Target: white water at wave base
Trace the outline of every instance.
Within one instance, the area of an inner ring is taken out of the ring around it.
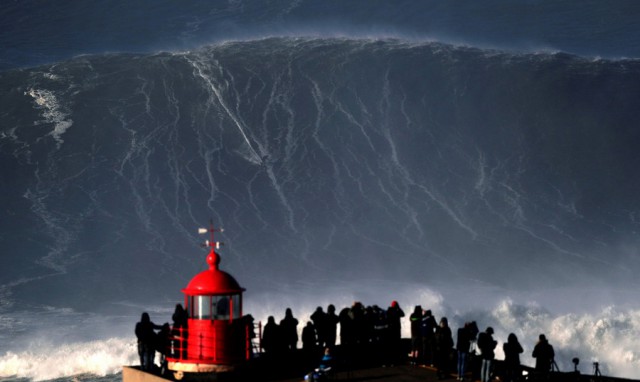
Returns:
[[[105,376],[115,374],[121,371],[122,365],[137,364],[138,359],[135,341],[130,338],[111,338],[105,340],[59,345],[45,342],[33,344],[31,349],[20,352],[7,352],[0,357],[0,377],[7,378],[12,377],[32,379],[36,381],[47,380],[63,377],[82,376],[78,379],[88,380],[96,376]]]
[[[287,307],[292,307],[294,314],[299,321],[298,330],[302,329],[317,306],[335,305],[338,310],[357,301],[386,308],[392,300],[397,300],[406,314],[403,323],[403,337],[409,337],[409,316],[415,304],[420,304],[423,308],[432,310],[437,319],[447,316],[455,338],[457,329],[467,321],[476,320],[481,331],[492,325],[495,331],[494,337],[498,342],[496,358],[503,359],[502,344],[510,332],[516,334],[525,350],[520,359],[523,364],[533,366],[534,362],[531,353],[539,334],[544,333],[556,350],[556,361],[563,372],[573,370],[572,357],[580,358],[579,370],[584,374],[591,374],[593,370],[592,362],[598,362],[603,375],[630,378],[640,378],[640,343],[636,340],[640,335],[640,310],[629,308],[606,307],[594,312],[553,314],[535,302],[516,302],[512,299],[496,300],[489,309],[483,309],[459,298],[465,307],[451,305],[452,299],[430,289],[413,285],[395,285],[383,284],[380,290],[361,288],[367,292],[333,294],[338,300],[312,293],[305,300],[295,293],[247,296],[244,313],[250,313],[258,320],[264,323],[270,314],[278,321],[282,318]],[[133,331],[137,317],[131,317],[131,336],[127,337],[127,331],[117,325],[114,329],[116,336],[84,342],[80,340],[62,345],[54,343],[54,339],[40,338],[30,341],[26,348],[8,351],[0,355],[0,378],[25,378],[37,381],[75,376],[80,380],[93,380],[97,378],[112,376],[120,372],[123,365],[139,364]],[[158,324],[170,320],[170,311],[165,308],[156,310],[150,309],[152,319]],[[62,331],[85,331],[81,323],[62,329]],[[85,325],[94,325],[95,321],[87,320]],[[110,328],[102,328],[101,332],[108,333]],[[390,286],[395,287],[393,293],[388,291]],[[335,287],[330,287],[331,292],[336,292]],[[466,296],[471,302],[474,296]]]

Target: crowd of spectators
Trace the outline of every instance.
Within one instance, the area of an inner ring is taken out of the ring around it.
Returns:
[[[393,301],[385,310],[377,305],[367,306],[358,301],[338,312],[333,304],[325,310],[319,305],[303,326],[295,316],[291,308],[287,308],[283,318],[277,322],[275,316],[269,316],[259,338],[261,357],[276,368],[292,362],[311,367],[322,358],[331,355],[331,359],[344,367],[373,366],[392,366],[407,363],[417,366],[422,365],[435,368],[441,380],[456,375],[459,382],[468,379],[490,382],[499,376],[501,381],[514,382],[522,379],[523,369],[519,359],[524,350],[515,334],[511,333],[503,344],[504,360],[495,360],[495,352],[498,342],[493,338],[494,332],[490,325],[482,332],[475,321],[467,322],[456,331],[456,342],[446,316],[436,320],[431,310],[416,305],[412,313],[407,317],[410,331],[410,339],[402,340],[401,329],[405,313],[397,301]],[[161,353],[161,368],[167,355],[166,349],[185,349],[187,316],[179,303],[173,316],[174,326],[154,324],[147,313],[143,313],[135,331],[137,337],[141,368],[145,370],[152,370],[156,350]],[[531,355],[536,359],[535,375],[544,376],[555,368],[554,350],[542,333]],[[184,351],[177,350],[173,357],[184,355]],[[180,342],[170,343],[171,338],[181,338]]]
[[[523,369],[520,360],[523,348],[515,334],[511,333],[503,344],[504,360],[496,360],[495,352],[498,342],[493,337],[494,331],[491,325],[481,332],[475,321],[467,322],[456,330],[456,341],[446,317],[435,318],[432,311],[417,304],[408,318],[411,338],[407,340],[401,339],[401,327],[405,313],[397,302],[393,301],[388,308],[383,309],[376,305],[365,306],[359,301],[337,313],[333,305],[328,305],[326,313],[321,306],[316,309],[302,328],[301,350],[310,364],[329,349],[338,355],[334,358],[352,367],[358,364],[389,366],[407,362],[412,365],[436,368],[440,380],[456,376],[459,381],[470,380],[492,381],[499,376],[501,381],[514,382],[522,379]],[[294,317],[291,309],[287,308],[283,319],[278,324],[273,316],[269,317],[262,333],[261,344],[265,356],[275,359],[286,359],[297,347],[299,321]],[[553,348],[542,333],[532,354],[536,361],[535,373],[541,376],[552,371],[555,366]],[[338,336],[340,346],[336,347]]]

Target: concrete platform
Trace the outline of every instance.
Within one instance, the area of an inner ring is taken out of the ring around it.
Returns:
[[[362,382],[368,381],[385,382],[389,381],[406,382],[434,382],[439,381],[435,370],[424,366],[415,366],[401,365],[390,367],[377,367],[367,368],[349,371],[339,371],[334,375],[332,380]],[[176,380],[169,375],[161,376],[141,371],[138,367],[123,366],[123,381],[128,382],[172,382]],[[270,378],[263,375],[263,378],[252,376],[251,381],[262,381],[267,382],[271,381],[286,382],[300,382],[304,380],[304,374],[298,377],[285,379],[275,378]],[[238,376],[238,382],[246,382],[246,376]],[[235,381],[235,378],[228,376],[223,381]],[[456,380],[453,376],[447,380]],[[216,378],[209,378],[206,380],[216,380]]]
[[[122,380],[126,382],[166,382],[170,380],[156,374],[151,373],[142,371],[139,367],[135,366],[123,366],[122,375]]]
[[[350,371],[340,371],[336,373],[333,380],[342,381],[351,381],[364,382],[368,381],[383,382],[430,382],[443,381],[438,379],[437,374],[435,369],[423,366],[418,366],[400,365],[391,367],[377,367],[361,369]],[[304,379],[301,375],[300,378],[281,380],[281,382],[300,382]],[[450,376],[446,381],[456,381],[455,376]]]

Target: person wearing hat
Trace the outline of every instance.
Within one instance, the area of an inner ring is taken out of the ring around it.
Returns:
[[[391,364],[398,363],[402,352],[401,339],[401,319],[406,315],[396,300],[394,300],[388,308],[386,314],[390,344]]]
[[[494,340],[492,336],[494,332],[493,327],[488,327],[486,330],[478,335],[477,346],[481,353],[482,362],[481,371],[481,382],[489,382],[491,379],[491,373],[492,363],[495,357],[494,349],[495,349],[497,345],[497,341]]]

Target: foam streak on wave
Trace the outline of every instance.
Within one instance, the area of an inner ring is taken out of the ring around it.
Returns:
[[[262,158],[254,148],[245,130],[247,130],[239,115],[236,115],[226,103],[225,98],[221,92],[222,85],[214,82],[215,77],[207,73],[206,65],[196,60],[188,60],[193,67],[198,77],[202,79],[211,91],[212,96],[211,101],[215,99],[220,106],[233,122],[242,136],[250,153],[249,161],[255,164],[262,164]],[[264,151],[258,143],[261,153]]]
[[[58,149],[64,142],[62,137],[67,130],[73,125],[73,120],[67,119],[68,115],[60,104],[57,98],[53,92],[45,89],[32,89],[24,93],[33,98],[37,108],[41,109],[44,120],[36,122],[37,124],[46,123],[50,123],[54,125],[54,127],[50,134],[56,142]]]

